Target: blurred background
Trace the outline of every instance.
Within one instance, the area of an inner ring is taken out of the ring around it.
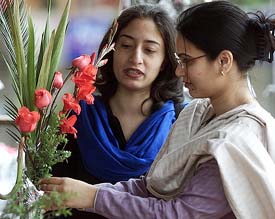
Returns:
[[[70,66],[71,60],[84,53],[89,54],[96,52],[100,41],[105,32],[115,18],[122,9],[134,4],[142,3],[146,2],[161,5],[168,10],[171,17],[176,17],[179,12],[193,4],[204,1],[194,0],[72,0],[69,23],[63,51],[62,60],[59,67],[59,71],[66,73],[66,68]],[[251,79],[255,92],[260,103],[275,116],[275,64],[264,64],[256,66],[251,73]],[[6,133],[6,129],[11,126],[11,121],[6,115],[4,108],[4,95],[8,96],[12,98],[13,92],[10,77],[2,58],[0,58],[0,142],[4,143],[11,146],[17,146]],[[47,0],[26,0],[28,7],[33,18],[36,30],[37,40],[40,40],[41,33],[45,25],[47,13]],[[251,11],[262,10],[269,14],[275,13],[275,0],[231,0],[247,11]],[[56,28],[58,21],[67,1],[52,1],[51,29]]]

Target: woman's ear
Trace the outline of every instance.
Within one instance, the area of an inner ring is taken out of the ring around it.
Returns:
[[[220,69],[220,73],[223,75],[227,74],[231,69],[233,64],[233,55],[231,51],[227,50],[223,50],[223,52],[222,50],[218,56],[218,59],[217,59],[219,63],[220,68],[218,69]]]

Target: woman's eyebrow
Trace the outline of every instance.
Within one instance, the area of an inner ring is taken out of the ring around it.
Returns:
[[[121,36],[120,34],[118,38],[126,37],[127,38],[134,40],[135,38],[133,36],[126,34],[121,34]],[[152,40],[146,39],[148,40],[145,40],[146,43],[150,43],[155,44],[159,46],[160,46],[160,43],[158,41]]]

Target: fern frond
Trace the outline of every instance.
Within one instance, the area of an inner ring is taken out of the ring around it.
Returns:
[[[7,134],[16,142],[19,142],[20,140],[20,136],[19,138],[20,134],[18,130],[18,133],[17,133],[12,130],[8,128],[7,130]]]
[[[27,100],[24,98],[26,91],[23,90],[23,87],[28,88],[22,80],[24,80],[24,75],[26,72],[25,63],[26,56],[25,52],[28,45],[28,33],[27,12],[24,0],[17,0],[13,1],[7,0],[1,0],[0,3],[1,7],[0,14],[0,38],[3,46],[4,44],[5,51],[2,55],[9,70],[9,72],[12,78],[13,87],[20,104],[24,104]]]
[[[15,119],[17,115],[17,107],[13,102],[11,99],[6,96],[4,96],[6,104],[5,102],[4,107],[4,108],[6,111],[8,115],[11,119],[15,120]]]

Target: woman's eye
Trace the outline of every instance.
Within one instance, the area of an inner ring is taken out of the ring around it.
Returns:
[[[121,44],[121,47],[124,48],[130,48],[132,46],[129,44]]]
[[[189,63],[190,61],[190,59],[185,57],[184,57],[182,58],[181,59],[182,63]]]
[[[152,49],[146,49],[144,50],[148,53],[155,53],[156,51]]]

